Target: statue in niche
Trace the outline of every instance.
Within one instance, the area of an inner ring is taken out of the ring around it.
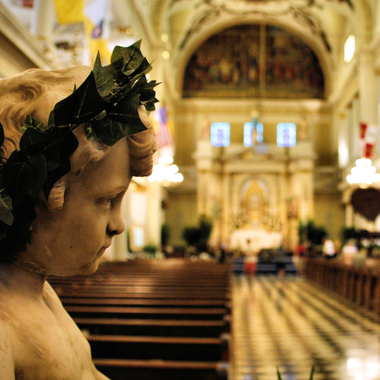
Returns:
[[[240,204],[240,208],[243,216],[244,216],[244,228],[258,228],[262,226],[265,219],[267,208],[266,196],[263,188],[259,181],[254,180],[249,182],[248,187],[246,184],[246,189],[244,189]]]
[[[114,237],[125,229],[121,215],[121,202],[133,176],[148,176],[151,172],[156,144],[152,124],[145,110],[153,110],[155,101],[154,82],[147,82],[144,75],[151,67],[141,54],[139,42],[128,48],[115,48],[111,65],[102,67],[98,58],[93,69],[81,66],[53,71],[33,69],[0,81],[1,162],[0,179],[0,379],[5,380],[25,380],[60,379],[103,380],[108,379],[93,366],[88,342],[63,307],[57,295],[46,280],[49,275],[64,276],[93,274],[97,269],[99,260]],[[122,57],[133,56],[136,60],[127,60]],[[137,78],[139,86],[134,87]]]

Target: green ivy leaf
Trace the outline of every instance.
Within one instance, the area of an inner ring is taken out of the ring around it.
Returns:
[[[4,223],[0,223],[0,241],[6,236],[7,232],[8,229],[6,224]]]
[[[12,254],[26,250],[26,244],[31,242],[30,239],[30,226],[32,222],[36,216],[34,204],[33,200],[29,197],[25,197],[21,202],[19,206],[14,211],[14,215],[15,219],[12,226],[4,226],[7,228],[6,235],[2,240],[0,245],[1,249],[0,252],[7,252]]]
[[[13,207],[16,208],[24,196],[30,192],[42,189],[46,175],[46,161],[44,156],[40,154],[29,156],[22,152],[17,150],[12,153],[3,169],[3,179],[6,186],[12,199]]]
[[[153,99],[155,99],[155,91],[151,89],[145,89],[141,92],[140,99],[140,103],[143,104],[150,102]]]
[[[315,370],[315,366],[313,365],[311,369],[309,380],[313,380]]]
[[[32,128],[39,131],[44,131],[44,127],[42,123],[35,119],[30,115],[27,115],[26,118],[24,125],[25,129],[30,128]]]
[[[54,111],[55,110],[52,110],[49,115],[48,122],[48,127],[55,126]]]
[[[24,241],[29,244],[31,243],[30,236],[30,226],[33,221],[36,217],[34,203],[29,197],[25,197],[20,204],[17,211],[17,215],[15,212],[15,221],[14,225],[17,229],[16,230],[19,236],[23,238],[23,240],[19,239],[20,243],[16,242],[20,245],[19,251],[25,250],[26,246],[23,242]]]
[[[125,79],[129,81],[129,80],[134,81],[140,76],[147,74],[152,68],[146,58],[141,55],[141,60],[134,59],[136,60],[130,63],[134,63],[137,66],[133,67],[131,65],[127,65],[122,71],[126,78]]]
[[[142,56],[141,51],[140,49],[142,40],[140,39],[133,44],[128,47],[126,47],[116,46],[113,51],[111,57],[111,64],[119,61],[122,60],[124,64],[124,66],[131,62],[131,61],[136,60],[141,62],[141,58],[138,57]]]
[[[38,153],[44,155],[46,160],[46,167],[48,171],[57,168],[60,164],[60,150],[63,142],[69,133],[71,133],[69,128],[60,128],[56,127],[46,131],[32,128],[28,128],[24,133],[20,141],[20,149],[28,155],[34,155]]]
[[[54,184],[71,170],[70,157],[75,150],[77,149],[78,145],[78,141],[75,136],[72,132],[70,132],[62,143],[59,153],[59,159],[60,165],[53,170],[49,170],[47,174],[43,189],[44,193],[46,199],[48,199],[51,190]]]
[[[4,142],[4,130],[2,125],[0,122],[0,146],[2,146]]]
[[[4,191],[0,192],[0,221],[8,225],[12,225],[14,218],[11,211],[12,209],[12,201],[10,197],[6,195]],[[0,235],[1,237],[1,232]]]
[[[114,86],[114,79],[112,73],[108,72],[101,64],[100,56],[98,51],[94,66],[93,71],[95,77],[97,89],[99,93],[103,98],[110,94]]]
[[[108,107],[109,103],[99,94],[94,73],[92,71],[87,78],[78,89],[77,89],[69,96],[56,104],[54,110],[54,114],[55,124],[58,126],[72,124],[80,124],[85,122],[94,117]]]
[[[108,115],[108,117],[100,121],[94,119],[89,122],[86,127],[86,133],[89,138],[97,138],[106,145],[111,146],[113,145],[122,138],[128,135],[140,132],[146,129],[145,125],[141,121],[138,113],[139,95],[132,95],[131,97],[125,98],[116,105]]]
[[[112,54],[111,59],[111,63],[118,67],[122,64],[121,70],[116,73],[115,78],[117,83],[121,86],[125,85],[129,82],[133,82],[138,78],[135,76],[140,76],[145,74],[149,72],[152,68],[150,64],[142,54],[140,49],[141,43],[141,39],[135,43],[127,48],[118,46],[116,46]]]

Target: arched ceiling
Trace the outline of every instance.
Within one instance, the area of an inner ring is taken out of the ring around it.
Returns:
[[[375,31],[379,22],[376,18],[380,12],[378,0],[111,0],[113,17],[111,38],[116,43],[120,39],[124,42],[126,37],[125,33],[131,25],[136,31],[136,36],[143,35],[148,38],[149,44],[156,52],[166,50],[171,54],[167,64],[169,76],[165,80],[171,89],[179,94],[186,65],[192,55],[208,38],[224,29],[242,24],[261,23],[276,25],[298,36],[311,47],[317,56],[324,73],[327,93],[334,91],[334,81],[337,77],[342,64],[344,42],[350,33],[356,36],[357,46],[368,44],[374,39]],[[18,7],[15,14],[24,19],[25,24],[30,24],[31,9],[26,17],[22,17]],[[15,0],[3,0],[10,6],[14,6]],[[63,28],[59,28],[53,33],[56,38],[57,31]],[[136,29],[139,24],[140,31]]]
[[[372,25],[371,4],[366,0],[150,0],[144,2],[149,10],[149,14],[157,34],[167,33],[177,47],[183,48],[192,36],[199,33],[208,28],[212,24],[216,24],[228,20],[240,18],[254,18],[288,23],[292,27],[301,29],[306,34],[310,34],[321,40],[327,46],[332,47],[339,34],[350,32],[355,33],[366,41],[370,39]],[[339,31],[339,27],[343,29],[349,29]]]

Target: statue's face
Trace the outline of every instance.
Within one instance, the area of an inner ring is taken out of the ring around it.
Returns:
[[[26,259],[30,259],[41,264],[50,274],[64,276],[79,274],[90,274],[96,271],[100,257],[111,243],[113,236],[122,232],[125,229],[121,214],[121,202],[130,182],[130,173],[127,140],[123,138],[111,148],[109,152],[99,161],[90,163],[79,176],[73,179],[66,192],[63,208],[55,212],[48,212],[45,203],[36,205],[37,217],[32,225],[32,244],[28,246]]]

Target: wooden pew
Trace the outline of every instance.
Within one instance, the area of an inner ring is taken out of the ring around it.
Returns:
[[[151,298],[160,299],[203,299],[226,300],[230,300],[229,295],[212,293],[208,294],[197,292],[192,293],[188,291],[186,291],[179,293],[156,291],[152,290],[141,292],[121,290],[115,291],[110,291],[107,289],[89,290],[84,291],[80,289],[70,289],[54,288],[59,296],[73,297],[78,296],[88,298],[116,298],[153,299]]]
[[[80,329],[90,335],[124,335],[147,336],[160,336],[193,337],[218,337],[229,332],[229,321],[226,317],[221,320],[164,320],[141,319],[89,318],[73,318]]]
[[[94,279],[90,281],[75,277],[70,277],[66,279],[57,279],[52,277],[48,280],[55,288],[73,292],[82,291],[88,292],[101,291],[128,293],[132,292],[147,293],[152,292],[152,290],[166,292],[167,290],[170,294],[183,293],[209,294],[213,296],[225,295],[229,293],[229,289],[224,285],[219,285],[211,283],[207,284],[199,281],[194,284],[189,283],[182,279],[180,283],[165,283],[157,279],[148,283],[143,283],[137,279],[131,283],[125,281],[116,277],[119,275],[113,275],[109,274],[108,278]]]
[[[180,361],[144,360],[108,359],[94,359],[94,363],[98,369],[112,380],[138,379],[139,380],[226,380],[228,377],[228,364],[225,362],[202,362]]]
[[[225,301],[224,299],[188,299],[184,298],[180,299],[174,298],[163,299],[161,298],[141,298],[119,297],[110,297],[106,296],[98,297],[83,297],[79,296],[77,297],[61,296],[60,299],[64,305],[96,305],[103,306],[107,305],[120,306],[139,306],[143,307],[146,306],[150,307],[154,306],[159,307],[209,307],[207,308],[216,307],[225,307],[230,309],[230,303]]]
[[[105,318],[126,318],[130,319],[134,318],[139,319],[174,319],[181,320],[186,319],[195,320],[199,319],[208,320],[221,320],[227,312],[226,308],[188,308],[166,307],[141,307],[107,306],[85,306],[76,305],[72,306],[66,306],[66,311],[74,318],[80,317]]]
[[[118,359],[155,360],[155,359],[177,361],[205,361],[216,362],[222,360],[228,361],[228,345],[229,341],[228,336],[223,336],[219,338],[179,337],[139,336],[111,335],[91,335],[87,337],[90,344],[93,358]]]
[[[342,299],[349,302],[364,311],[380,316],[380,267],[356,268],[345,264],[337,260],[313,259],[307,259],[305,262],[305,277],[309,280],[326,289],[334,293]]]
[[[162,380],[196,379],[202,380],[227,379],[229,354],[230,308],[230,265],[222,265],[206,262],[191,262],[183,259],[175,260],[164,261],[152,260],[136,260],[120,263],[111,262],[103,263],[96,274],[88,278],[79,277],[63,278],[51,277],[49,280],[59,295],[65,308],[71,315],[87,337],[91,346],[95,365],[102,372],[113,380],[130,378]]]

